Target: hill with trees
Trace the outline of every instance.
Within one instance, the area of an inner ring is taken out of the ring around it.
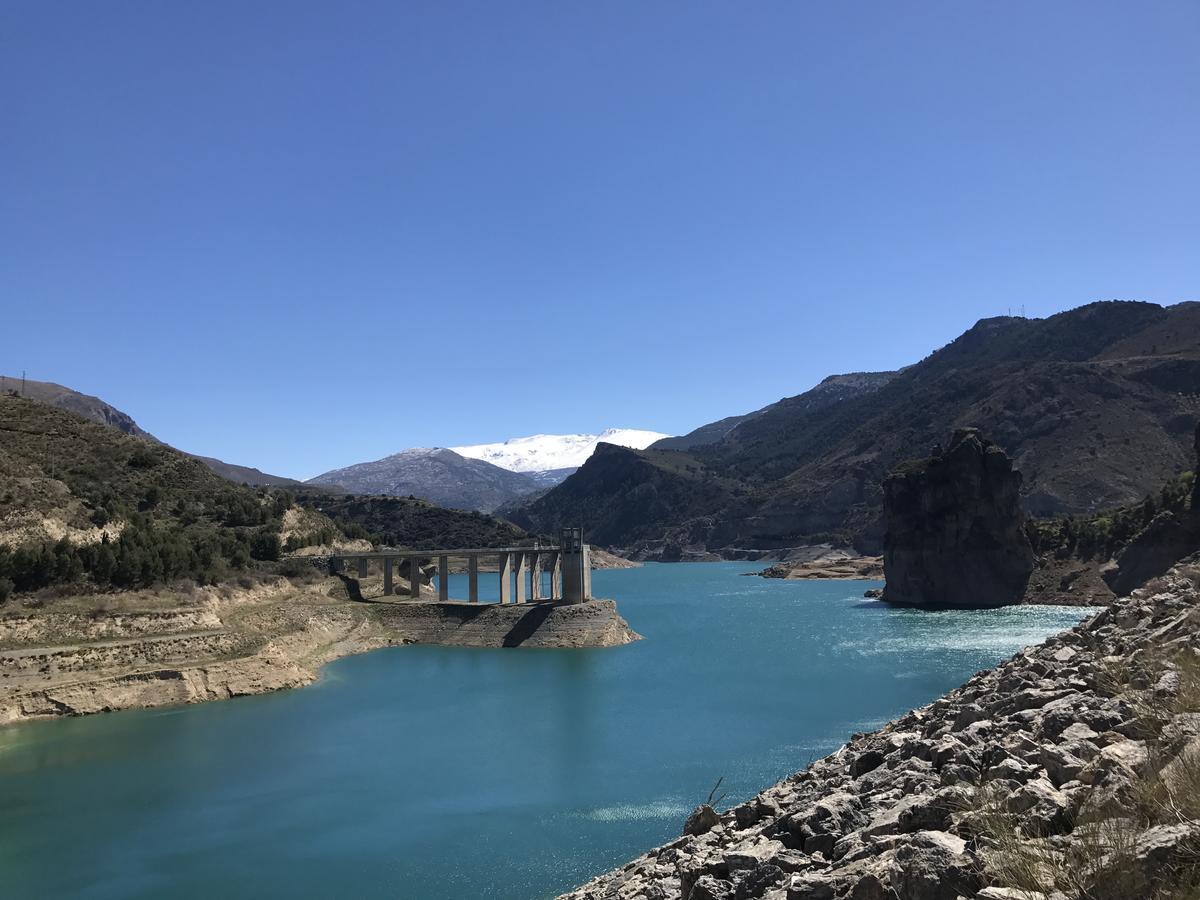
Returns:
[[[35,590],[53,584],[87,584],[102,588],[135,588],[182,577],[209,584],[259,563],[277,560],[281,552],[281,520],[294,501],[288,492],[231,484],[197,460],[164,445],[42,403],[9,394],[0,399],[0,593]]]
[[[0,393],[15,395],[70,412],[94,422],[112,427],[127,434],[159,443],[157,438],[140,427],[133,417],[97,397],[79,392],[59,384],[0,375]],[[217,474],[236,483],[253,486],[298,487],[303,483],[297,480],[265,473],[255,468],[228,463],[216,458],[187,454],[201,461]]]
[[[444,508],[419,498],[370,495],[333,496],[317,493],[299,493],[297,499],[300,504],[330,518],[348,537],[370,540],[373,544],[412,549],[459,548],[478,548],[511,546],[529,538],[525,531],[506,521],[481,513]]]
[[[124,420],[109,421],[10,393],[0,394],[0,599],[53,586],[63,590],[126,590],[185,579],[204,584],[217,583],[254,570],[273,571],[283,555],[308,547],[361,539],[390,546],[412,548],[503,546],[529,537],[519,527],[484,514],[445,509],[415,498],[339,496],[308,487],[301,493],[276,488],[239,485],[217,474],[205,462],[154,440],[143,432],[123,429]]]

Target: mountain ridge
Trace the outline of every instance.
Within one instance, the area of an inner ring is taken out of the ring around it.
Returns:
[[[74,413],[96,423],[112,427],[128,435],[168,446],[155,436],[139,426],[133,417],[96,396],[83,393],[54,382],[44,382],[9,376],[0,376],[0,389],[28,399]],[[304,483],[298,480],[266,473],[256,468],[229,463],[213,457],[207,457],[180,450],[185,454],[200,461],[217,474],[235,483],[253,486],[298,487]]]
[[[640,449],[669,436],[662,433],[639,429],[608,428],[598,434],[539,434],[510,438],[500,442],[450,447],[454,451],[465,457],[483,460],[511,471],[529,473],[570,472],[576,469],[591,456],[597,444],[601,442]]]
[[[517,498],[541,490],[536,480],[526,474],[511,471],[481,460],[466,458],[448,448],[412,448],[376,460],[359,463],[322,473],[309,480],[306,485],[333,486],[354,494],[413,496],[450,508],[489,512]]]
[[[1188,465],[1191,426],[1200,411],[1200,304],[1188,303],[1167,307],[1135,301],[1104,301],[1041,319],[1002,317],[981,320],[957,338],[868,391],[826,403],[813,390],[778,402],[743,420],[718,441],[680,450],[613,451],[593,458],[563,484],[512,513],[514,521],[529,529],[552,530],[567,520],[583,522],[593,536],[643,558],[671,558],[681,551],[694,557],[804,545],[820,539],[852,543],[863,552],[877,552],[881,544],[881,482],[888,469],[906,458],[919,457],[959,427],[979,426],[1011,454],[1025,476],[1024,503],[1034,515],[1092,511],[1136,501]],[[693,481],[719,478],[718,487],[698,498],[680,497],[681,480]],[[617,495],[596,504],[596,485],[613,485]]]

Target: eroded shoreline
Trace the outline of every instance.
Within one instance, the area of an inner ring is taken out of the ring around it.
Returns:
[[[331,579],[300,587],[283,579],[242,590],[200,589],[185,607],[126,609],[104,614],[78,611],[39,611],[0,618],[0,725],[39,719],[220,700],[303,686],[318,680],[322,666],[337,658],[390,646],[425,643],[445,646],[570,648],[619,646],[640,638],[619,614],[613,601],[597,600],[571,606],[556,604],[496,605],[420,601],[364,602],[339,598],[340,584]]]

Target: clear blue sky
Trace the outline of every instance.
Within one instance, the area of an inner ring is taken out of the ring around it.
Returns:
[[[534,433],[637,426],[675,433],[803,391],[828,374],[912,363],[980,319],[1023,306],[1033,316],[1115,296],[1171,303],[1200,296],[1200,2],[1014,2],[998,3],[604,2],[4,2],[0,14],[0,369],[99,394],[174,446],[297,477],[414,446],[449,445]]]

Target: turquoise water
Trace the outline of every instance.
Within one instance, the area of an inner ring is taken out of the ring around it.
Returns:
[[[657,565],[594,574],[596,594],[618,598],[622,612],[645,641],[606,650],[488,650],[418,647],[390,649],[336,661],[317,685],[297,691],[168,710],[128,712],[0,729],[0,893],[7,897],[265,897],[538,898],[552,895],[679,833],[685,815],[722,775],[728,804],[747,797],[863,730],[935,697],[976,671],[1081,619],[1082,610],[1030,607],[984,612],[926,613],[889,609],[860,596],[874,582],[788,582],[741,576],[753,563]]]

